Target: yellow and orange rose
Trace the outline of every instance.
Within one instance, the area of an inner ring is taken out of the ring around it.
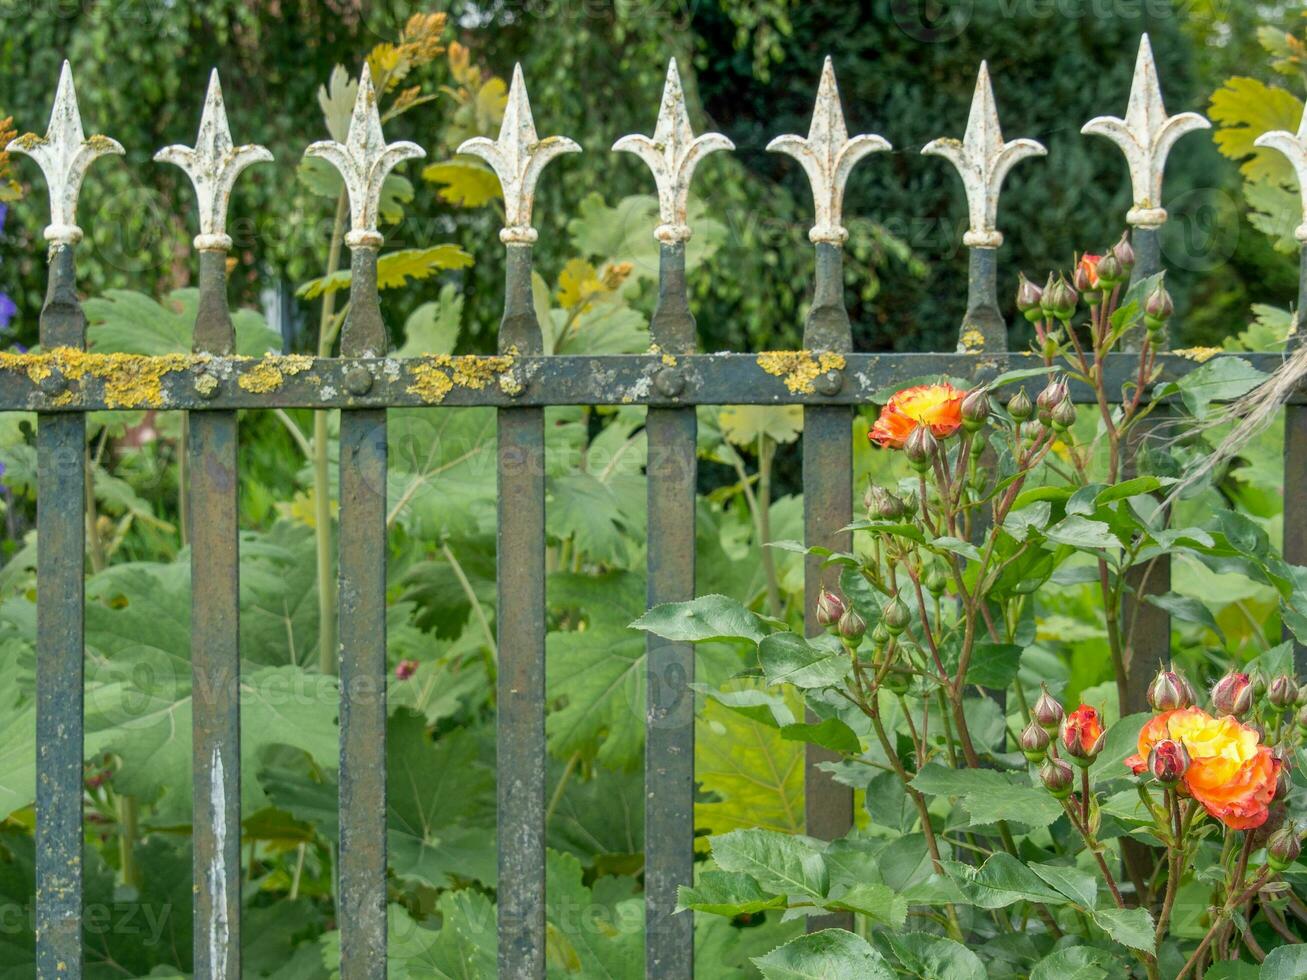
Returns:
[[[1197,706],[1161,713],[1150,720],[1139,733],[1138,754],[1125,759],[1125,763],[1137,774],[1145,771],[1149,754],[1157,743],[1167,739],[1179,741],[1189,753],[1190,763],[1183,776],[1182,788],[1203,806],[1210,815],[1232,829],[1245,830],[1261,826],[1267,819],[1269,806],[1274,799],[1280,764],[1267,746],[1262,745],[1258,732],[1230,716],[1215,718]]]
[[[945,382],[916,386],[897,392],[884,407],[869,433],[869,440],[884,448],[901,448],[913,430],[920,426],[927,426],[936,438],[944,438],[954,433],[962,424],[961,406],[966,393]]]

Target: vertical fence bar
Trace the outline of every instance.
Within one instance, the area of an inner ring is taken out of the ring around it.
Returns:
[[[497,715],[499,976],[508,980],[537,980],[545,975],[545,817],[546,779],[545,720],[545,489],[544,410],[535,406],[498,410],[498,671]],[[532,245],[515,241],[507,245],[505,311],[499,334],[499,350],[539,355],[543,346],[531,296]]]
[[[39,979],[82,976],[82,905],[83,679],[86,456],[85,452],[86,421],[83,412],[61,414],[38,413],[37,440],[39,498],[37,508],[38,546],[36,710],[37,777],[36,790],[36,968]],[[84,348],[86,321],[75,292],[75,267],[72,243],[54,246],[46,301],[40,316],[40,340],[46,350],[58,347]],[[52,375],[46,393],[58,396],[66,382]]]
[[[802,456],[805,544],[844,552],[850,549],[849,533],[840,531],[852,521],[852,408],[845,406],[805,406]],[[846,352],[852,349],[851,327],[843,297],[842,247],[834,242],[817,242],[814,299],[805,324],[804,345],[811,350]],[[805,829],[808,835],[824,840],[834,840],[847,834],[853,825],[853,790],[820,768],[822,763],[839,760],[840,754],[811,743],[804,744]],[[806,634],[811,637],[823,631],[816,618],[817,599],[825,583],[820,556],[808,554],[804,563],[804,617]],[[810,918],[808,926],[811,931],[831,926],[852,929],[851,913]],[[835,392],[842,383],[842,374],[834,370],[818,379],[824,391]],[[820,721],[809,711],[807,720],[812,724]]]
[[[192,584],[191,619],[193,758],[194,969],[198,977],[218,979],[240,977],[241,815],[240,807],[239,612],[237,417],[234,411],[189,412],[189,534]],[[234,330],[226,302],[226,249],[208,249],[200,252],[200,299],[194,337],[195,351],[230,355],[234,350]],[[217,378],[208,377],[201,390],[216,390]]]
[[[1285,560],[1296,565],[1307,565],[1307,492],[1299,477],[1307,468],[1307,406],[1285,405],[1284,464],[1284,516],[1283,551]],[[1300,273],[1296,315],[1297,328],[1290,340],[1291,349],[1304,344],[1303,335],[1307,328],[1307,240],[1304,240],[1300,252]],[[1294,645],[1295,671],[1300,677],[1307,673],[1307,646],[1295,640]],[[1304,239],[1307,239],[1307,219],[1304,223]],[[1294,639],[1286,628],[1285,639]]]
[[[691,644],[670,642],[651,633],[647,637],[647,706],[645,780],[646,977],[688,980],[693,974],[693,913],[675,914],[678,886],[693,883],[694,787],[694,696],[689,686],[694,680],[694,650]],[[695,516],[697,469],[695,408],[649,408],[646,421],[648,441],[648,605],[689,600],[695,595]],[[651,323],[652,341],[671,356],[694,352],[695,322],[688,305],[685,275],[685,241],[661,244],[659,298]],[[669,363],[654,379],[660,395],[675,396],[684,384],[679,368]]]
[[[340,438],[338,622],[341,701],[339,888],[342,980],[377,980],[386,976],[386,561],[387,551],[386,500],[387,434],[385,409],[347,409],[341,411]],[[375,356],[386,350],[386,336],[379,309],[376,277],[377,245],[358,244],[352,248],[350,308],[342,333],[342,355]],[[360,366],[349,383],[356,394],[367,392],[373,378]]]
[[[1134,566],[1126,571],[1126,580],[1129,587],[1123,607],[1126,646],[1123,652],[1127,671],[1126,702],[1120,706],[1123,715],[1147,710],[1147,687],[1157,671],[1170,657],[1170,616],[1165,610],[1144,600],[1146,596],[1163,594],[1171,590],[1171,563],[1169,555],[1164,554],[1147,564]],[[1160,227],[1134,227],[1130,239],[1136,258],[1131,277],[1131,285],[1161,272]],[[1138,453],[1156,428],[1165,421],[1166,411],[1163,407],[1141,423],[1123,463],[1123,477],[1134,476]],[[1140,341],[1128,339],[1128,347],[1135,349]]]

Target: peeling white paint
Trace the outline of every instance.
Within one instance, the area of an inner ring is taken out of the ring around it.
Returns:
[[[1296,134],[1283,130],[1270,131],[1259,136],[1255,141],[1256,146],[1277,150],[1288,159],[1296,174],[1300,187],[1302,202],[1302,222],[1295,230],[1295,238],[1300,244],[1307,245],[1307,109],[1306,107]]]
[[[208,924],[209,934],[208,939],[212,980],[224,980],[228,974],[226,957],[229,937],[229,922],[228,924],[225,855],[227,834],[224,767],[219,748],[215,746],[211,765],[210,800],[213,822],[213,852],[208,872],[209,883],[212,896],[212,913]]]

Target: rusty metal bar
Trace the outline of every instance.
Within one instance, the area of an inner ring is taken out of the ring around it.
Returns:
[[[39,415],[37,424],[38,506],[36,717],[37,770],[36,793],[36,972],[41,979],[82,976],[82,910],[83,680],[86,458],[86,415]],[[42,346],[84,347],[86,321],[76,294],[73,245],[60,243],[53,250],[46,301],[39,318]],[[57,398],[63,383],[55,381],[47,392]]]
[[[545,976],[545,828],[546,785],[545,710],[545,474],[544,411],[540,407],[502,408],[498,414],[498,587],[497,626],[498,658],[497,716],[499,976],[505,980],[539,980]],[[543,345],[531,295],[531,245],[519,242],[507,244],[505,311],[499,334],[500,348],[538,353]]]
[[[673,980],[693,977],[693,912],[675,914],[678,886],[693,884],[694,768],[694,650],[690,643],[673,643],[649,633],[646,640],[647,711],[645,765],[645,829],[646,977]],[[653,408],[649,409],[646,422],[648,441],[648,565],[647,596],[649,605],[693,599],[695,592],[696,487],[697,469],[696,444],[697,422],[694,408]],[[695,347],[695,321],[689,309],[685,277],[685,242],[661,244],[659,298],[651,323],[652,340],[670,359],[654,381],[664,392],[675,392],[683,382],[675,360]]]
[[[385,409],[342,410],[340,425],[338,624],[341,699],[340,707],[341,749],[340,770],[339,905],[342,980],[378,980],[386,976],[386,554],[386,496],[387,430]],[[353,247],[350,309],[342,331],[341,347],[346,352],[376,354],[386,348],[386,335],[379,308],[376,279],[377,247],[364,244]],[[370,377],[359,373],[352,381],[356,389],[367,387]]]
[[[844,551],[850,548],[850,535],[839,531],[852,520],[852,408],[848,406],[808,406],[804,408],[803,461],[804,543]],[[828,241],[816,243],[814,299],[805,323],[804,344],[814,349],[835,352],[850,351],[852,343],[851,327],[843,296],[843,252],[840,244]],[[847,834],[853,825],[853,790],[820,768],[822,763],[838,760],[839,754],[810,743],[805,745],[804,778],[805,828],[808,835],[824,840],[834,840]],[[817,599],[824,582],[820,556],[806,555],[804,566],[804,619],[807,636],[814,636],[823,631],[816,618]],[[834,927],[852,929],[853,919],[851,913],[809,918],[808,931]],[[823,390],[832,391],[844,383],[844,371],[834,368],[816,380]],[[821,720],[808,710],[808,721],[815,724]]]
[[[241,816],[240,804],[239,605],[237,416],[234,411],[194,412],[189,417],[189,540],[191,551],[191,639],[193,727],[193,862],[194,870],[193,943],[195,975],[207,978],[240,978]],[[227,355],[234,347],[234,331],[226,300],[226,250],[211,249],[200,252],[200,298],[194,336],[194,349]]]
[[[1283,495],[1284,505],[1283,558],[1293,565],[1307,565],[1307,491],[1300,477],[1307,469],[1307,407],[1300,405],[1288,405],[1285,410],[1284,461]],[[1297,306],[1298,329],[1291,341],[1291,347],[1295,349],[1304,342],[1301,338],[1307,326],[1307,259],[1307,240],[1304,241],[1300,250],[1300,273]],[[1307,673],[1307,646],[1295,640],[1294,650],[1295,670],[1300,675]],[[1286,627],[1285,638],[1294,638]]]

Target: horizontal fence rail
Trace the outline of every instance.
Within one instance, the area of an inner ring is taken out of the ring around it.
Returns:
[[[498,960],[500,976],[533,980],[545,976],[545,406],[647,405],[650,605],[695,595],[696,413],[699,404],[803,405],[804,532],[807,543],[837,548],[852,514],[852,410],[911,380],[949,376],[973,387],[1015,372],[1046,373],[1042,358],[1008,351],[1007,326],[997,300],[997,206],[1003,178],[1018,161],[1046,154],[1033,139],[1003,140],[987,65],[981,65],[964,137],[934,140],[923,149],[957,167],[968,202],[970,282],[956,353],[858,354],[843,297],[843,192],[854,164],[891,145],[879,134],[848,135],[830,60],[823,67],[810,133],[777,137],[768,148],[795,158],[809,177],[814,201],[815,296],[804,327],[804,351],[697,353],[684,273],[688,193],[696,164],[708,153],[733,149],[724,135],[692,130],[676,64],[670,63],[653,136],[625,136],[613,148],[639,157],[654,177],[659,202],[660,292],[650,331],[658,349],[642,355],[544,356],[531,296],[534,188],[547,162],[580,147],[563,136],[538,137],[520,69],[515,71],[499,137],[462,144],[496,172],[504,194],[505,308],[496,356],[389,357],[376,286],[380,186],[388,170],[424,152],[413,143],[386,143],[366,66],[345,142],[316,142],[307,151],[339,169],[349,198],[352,275],[340,357],[236,357],[226,297],[226,201],[241,170],[272,157],[259,146],[233,146],[216,72],[211,79],[195,147],[167,147],[157,158],[186,170],[198,198],[200,299],[192,354],[156,356],[87,353],[74,269],[77,194],[90,163],[123,148],[106,137],[84,137],[69,66],[63,68],[47,135],[21,137],[9,147],[37,160],[51,198],[49,291],[40,322],[41,353],[0,353],[0,411],[36,411],[38,468],[37,799],[37,976],[81,977],[84,497],[86,412],[109,409],[155,409],[187,412],[192,600],[195,975],[223,980],[240,976],[239,560],[237,550],[238,410],[340,409],[338,661],[341,675],[338,915],[344,980],[386,976],[386,409],[482,406],[498,409]],[[678,886],[692,882],[694,818],[693,648],[648,636],[645,801],[646,977],[679,980],[693,975],[693,920],[675,911]],[[1161,179],[1167,153],[1178,137],[1208,125],[1197,113],[1166,116],[1148,39],[1142,38],[1127,115],[1092,119],[1083,130],[1118,143],[1129,167],[1137,279],[1160,271]],[[821,752],[810,751],[804,769],[809,833],[834,839],[852,826],[852,793],[826,775]],[[1307,466],[1307,389],[1288,398],[1286,472]],[[1303,493],[1286,494],[1286,558],[1307,563]],[[1157,384],[1178,380],[1220,352],[1194,351],[1159,355]],[[1307,181],[1307,117],[1298,134],[1268,133],[1257,142],[1285,153]],[[1102,364],[1110,390],[1135,380],[1135,359],[1121,353]],[[1161,658],[1169,641],[1169,623],[1160,609],[1148,625],[1149,658]],[[821,563],[810,556],[805,566],[805,610],[811,614],[821,583]],[[1304,245],[1300,305],[1307,305],[1307,215],[1297,237]],[[1243,354],[1263,372],[1280,367],[1282,355]],[[1073,400],[1093,401],[1089,388],[1071,385]]]

